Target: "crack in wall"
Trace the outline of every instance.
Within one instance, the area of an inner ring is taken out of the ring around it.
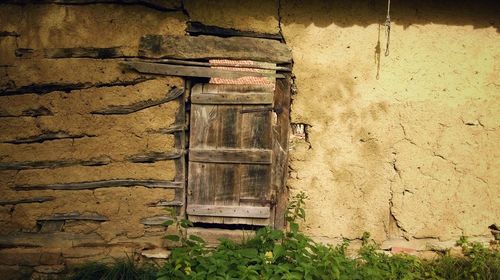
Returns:
[[[282,13],[281,15],[282,9],[282,2],[281,0],[277,0],[277,9],[278,21],[278,25],[279,33],[282,39],[282,43],[285,43],[286,45],[286,40],[283,34],[282,23]]]

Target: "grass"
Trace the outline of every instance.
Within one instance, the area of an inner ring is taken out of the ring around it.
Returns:
[[[113,263],[108,264],[93,262],[87,263],[80,266],[73,267],[70,271],[67,279],[70,280],[144,280],[152,280],[157,279],[158,267],[151,264],[139,264],[130,258],[123,259],[116,259]]]

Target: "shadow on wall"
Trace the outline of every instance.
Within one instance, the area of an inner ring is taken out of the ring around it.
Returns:
[[[458,0],[401,0],[391,2],[391,20],[398,25],[402,25],[406,28],[415,24],[438,24],[464,26],[469,25],[475,28],[486,28],[492,26],[496,28],[497,32],[500,32],[500,0],[480,0],[474,1],[468,0],[462,1]],[[285,19],[285,24],[302,24],[306,25],[313,24],[319,27],[324,27],[335,24],[341,27],[357,26],[367,26],[371,24],[384,23],[386,14],[387,0],[360,0],[354,1],[338,0],[334,1],[328,0],[313,0],[305,2],[298,0],[281,2],[281,17]],[[305,8],[311,12],[306,13],[294,14],[294,12]],[[283,6],[291,7],[283,11]]]

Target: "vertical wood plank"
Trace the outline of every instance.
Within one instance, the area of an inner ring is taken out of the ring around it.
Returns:
[[[188,204],[214,205],[215,192],[216,190],[213,183],[216,178],[216,164],[207,163],[203,163],[189,162],[189,189]],[[193,222],[214,223],[214,218],[212,217],[188,217]]]
[[[218,116],[217,106],[209,105],[192,105],[191,110],[190,143],[190,148],[217,148],[217,138],[219,127],[217,120]],[[214,205],[215,201],[215,194],[217,186],[217,164],[189,162],[189,190],[188,203],[207,205]],[[202,217],[194,216],[188,218],[193,222],[214,223],[214,217]],[[202,91],[202,85],[193,86],[193,91]]]
[[[272,182],[274,195],[276,199],[276,206],[272,209],[274,213],[274,227],[278,229],[284,228],[286,224],[285,213],[288,202],[288,189],[286,184],[286,180],[288,175],[288,159],[289,139],[290,117],[290,105],[291,101],[290,97],[291,91],[291,78],[289,74],[287,74],[284,79],[277,79],[274,97],[274,101],[275,111],[277,115],[277,122],[273,129],[273,169]]]
[[[218,107],[220,128],[219,129],[218,148],[237,148],[241,146],[240,132],[241,118],[239,113],[241,108],[241,105],[219,105]],[[220,194],[217,198],[216,204],[223,205],[239,205],[240,179],[240,171],[239,164],[219,164],[217,173],[219,179],[218,186],[220,190]],[[238,223],[238,218],[226,218],[222,218],[221,223],[230,224]]]
[[[240,114],[242,118],[241,131],[241,147],[253,149],[253,148],[270,149],[272,148],[271,125],[271,111],[257,111],[260,109],[264,110],[268,107],[259,105],[260,106],[243,105],[242,110],[251,111],[253,112],[249,112]]]
[[[191,148],[217,148],[217,140],[218,128],[217,117],[218,113],[217,110],[217,106],[211,105],[192,105],[191,110],[190,144]]]

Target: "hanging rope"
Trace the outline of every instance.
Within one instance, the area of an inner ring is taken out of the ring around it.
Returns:
[[[386,20],[384,24],[384,25],[386,28],[386,36],[387,40],[386,43],[385,56],[389,56],[390,35],[391,28],[390,9],[390,5],[391,1],[389,0],[388,0],[387,11]]]

